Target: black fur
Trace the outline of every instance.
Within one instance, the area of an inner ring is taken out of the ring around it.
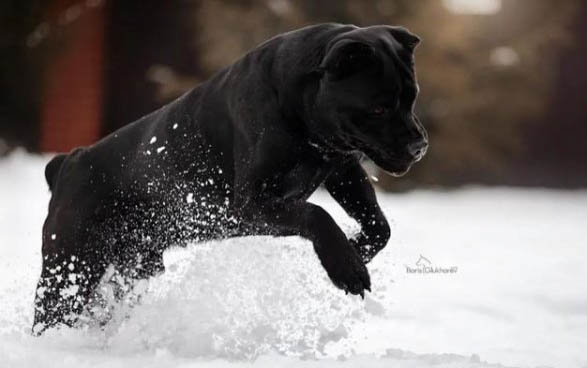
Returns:
[[[45,170],[45,177],[50,190],[52,191],[55,185],[55,180],[63,162],[68,155],[62,154],[58,154],[46,165]]]
[[[358,160],[364,154],[388,172],[401,175],[426,152],[426,133],[412,112],[417,93],[412,52],[419,39],[401,27],[379,26],[364,28],[335,24],[321,24],[276,36],[173,102],[106,137],[95,144],[56,157],[47,165],[46,178],[52,192],[48,215],[43,228],[43,265],[35,302],[34,333],[58,324],[74,325],[78,316],[93,297],[94,288],[110,264],[130,278],[145,278],[163,271],[162,254],[167,247],[193,241],[251,234],[298,235],[310,240],[324,268],[335,285],[353,294],[362,294],[371,287],[366,265],[386,244],[389,237],[389,226],[377,203],[374,191]],[[356,239],[349,241],[330,215],[322,208],[306,201],[321,183],[363,229]]]

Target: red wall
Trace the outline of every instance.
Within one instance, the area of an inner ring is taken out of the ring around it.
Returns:
[[[41,112],[41,128],[40,151],[59,152],[68,151],[74,147],[94,143],[99,137],[101,132],[104,92],[104,55],[105,11],[103,5],[98,7],[85,9],[76,22],[74,32],[69,32],[69,38],[64,47],[56,53],[48,67],[44,83],[43,98]],[[60,6],[64,11],[68,6]]]

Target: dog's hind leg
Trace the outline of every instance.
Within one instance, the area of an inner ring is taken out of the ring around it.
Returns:
[[[151,250],[140,249],[140,252],[124,254],[116,260],[112,267],[108,267],[104,275],[101,279],[99,292],[94,293],[95,299],[91,301],[91,307],[88,311],[91,320],[103,326],[114,319],[127,318],[134,305],[140,304],[143,297],[148,292],[149,278],[160,275],[164,270],[162,252],[157,249]]]
[[[91,300],[92,295],[106,268],[107,264],[103,261],[87,254],[61,251],[57,253],[44,255],[42,271],[36,290],[34,309],[34,321],[32,329],[33,334],[38,335],[48,328],[60,325],[74,326],[80,315]]]

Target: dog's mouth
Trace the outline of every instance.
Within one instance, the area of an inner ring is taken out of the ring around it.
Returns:
[[[365,149],[363,152],[379,167],[394,177],[401,177],[408,173],[413,164],[419,161],[421,157],[415,157],[408,155],[402,155],[400,154],[383,152],[376,149]]]
[[[406,174],[410,169],[413,164],[421,160],[425,153],[425,149],[419,156],[413,156],[406,152],[407,153],[402,154],[394,151],[390,152],[387,151],[365,142],[357,137],[349,134],[343,134],[344,140],[350,147],[363,153],[375,163],[379,167],[394,177],[400,177]]]
[[[417,161],[413,160],[404,160],[390,159],[386,159],[382,161],[372,158],[376,165],[385,171],[392,176],[397,177],[401,177],[408,173],[413,164]]]

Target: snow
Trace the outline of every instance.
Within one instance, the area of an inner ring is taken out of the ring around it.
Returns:
[[[378,194],[387,217],[391,220],[393,235],[388,247],[369,265],[374,290],[364,301],[333,288],[322,270],[309,243],[299,238],[248,237],[191,245],[184,249],[174,248],[165,254],[166,273],[143,284],[140,303],[119,305],[112,321],[104,329],[64,330],[51,331],[39,338],[31,337],[32,304],[40,265],[40,232],[49,197],[42,170],[49,158],[17,152],[0,162],[0,367],[242,367],[252,365],[263,367],[466,367],[515,366],[587,367],[587,268],[584,263],[587,255],[587,191],[528,190],[505,188],[468,188],[456,191],[419,191],[403,194]],[[347,233],[352,234],[358,227],[321,191],[311,199],[327,208]],[[456,272],[408,272],[407,269],[452,269]]]

